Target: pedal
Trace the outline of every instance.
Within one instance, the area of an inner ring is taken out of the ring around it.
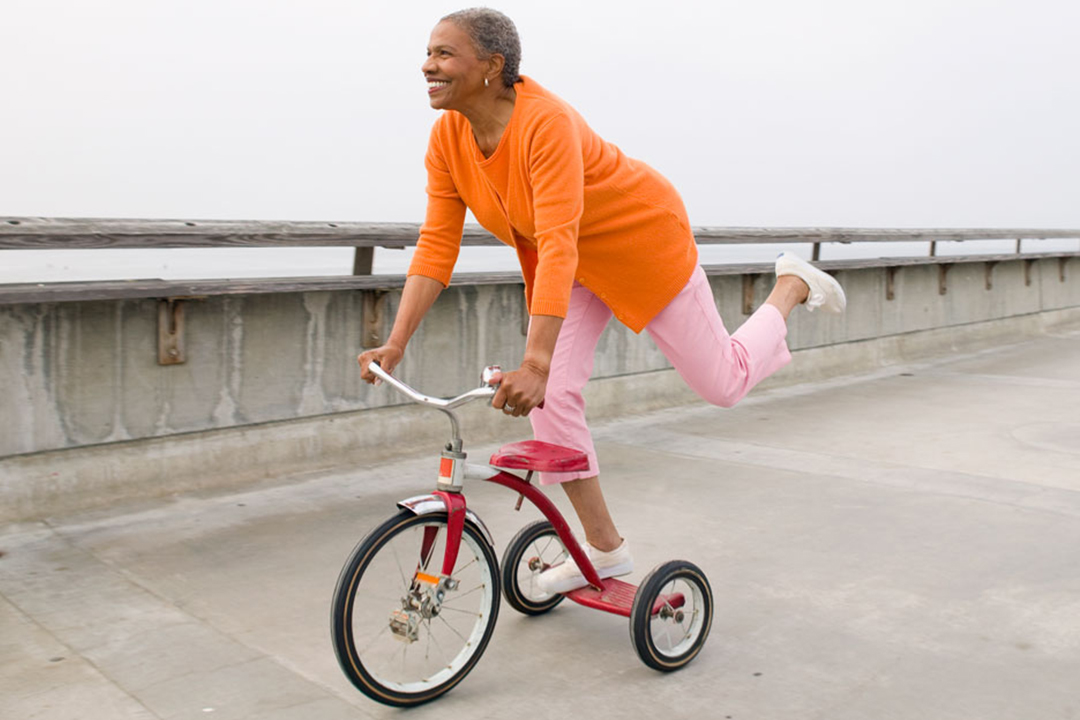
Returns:
[[[407,644],[411,644],[419,639],[419,617],[415,614],[405,610],[399,609],[391,612],[389,622],[389,626],[394,638]]]

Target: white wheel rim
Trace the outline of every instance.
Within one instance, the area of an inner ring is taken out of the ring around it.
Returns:
[[[364,572],[353,602],[352,623],[354,647],[366,672],[383,688],[405,694],[421,693],[449,681],[472,660],[490,621],[494,581],[480,542],[464,532],[453,577],[461,582],[459,590],[448,593],[437,616],[422,621],[417,642],[409,643],[396,639],[389,628],[389,614],[401,606],[400,600],[407,590],[416,567],[424,527],[436,526],[440,528],[428,565],[428,572],[435,575],[441,568],[445,545],[446,526],[444,522],[417,523],[395,535],[375,553]]]
[[[648,628],[652,645],[661,656],[669,658],[677,658],[691,650],[703,631],[706,618],[705,595],[700,585],[683,577],[677,577],[664,584],[659,594],[668,595],[678,592],[683,594],[685,600],[683,606],[672,610],[682,611],[684,618],[681,624],[673,618],[663,618],[659,612],[651,616]]]

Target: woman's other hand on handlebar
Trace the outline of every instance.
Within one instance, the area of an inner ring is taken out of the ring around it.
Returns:
[[[403,357],[403,350],[393,345],[388,344],[362,353],[357,357],[361,370],[361,378],[368,383],[374,384],[378,378],[370,371],[369,366],[372,361],[377,362],[382,369],[391,374]]]
[[[492,407],[500,409],[506,414],[516,417],[526,416],[536,407],[542,404],[546,391],[548,370],[526,360],[518,370],[502,373],[500,386],[492,400]]]

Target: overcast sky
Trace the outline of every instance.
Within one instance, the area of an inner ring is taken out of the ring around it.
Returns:
[[[742,0],[738,2],[509,0],[492,4],[515,19],[524,44],[522,71],[575,105],[602,136],[663,171],[681,190],[694,225],[943,227],[1079,227],[1080,223],[1080,4],[1074,0]],[[0,215],[327,220],[420,221],[425,201],[422,157],[433,120],[420,69],[430,31],[441,15],[463,6],[444,2],[345,0],[2,0],[0,66],[4,103],[0,118]]]

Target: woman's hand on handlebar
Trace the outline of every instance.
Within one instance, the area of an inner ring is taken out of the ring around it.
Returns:
[[[388,344],[377,348],[365,351],[358,356],[358,360],[361,370],[361,378],[368,383],[374,384],[378,378],[370,371],[369,366],[372,361],[377,362],[382,369],[391,374],[403,357],[403,350],[395,345]]]
[[[526,360],[518,370],[502,373],[500,386],[492,400],[492,407],[500,409],[506,414],[516,417],[527,416],[531,410],[542,404],[546,391],[548,370]]]

